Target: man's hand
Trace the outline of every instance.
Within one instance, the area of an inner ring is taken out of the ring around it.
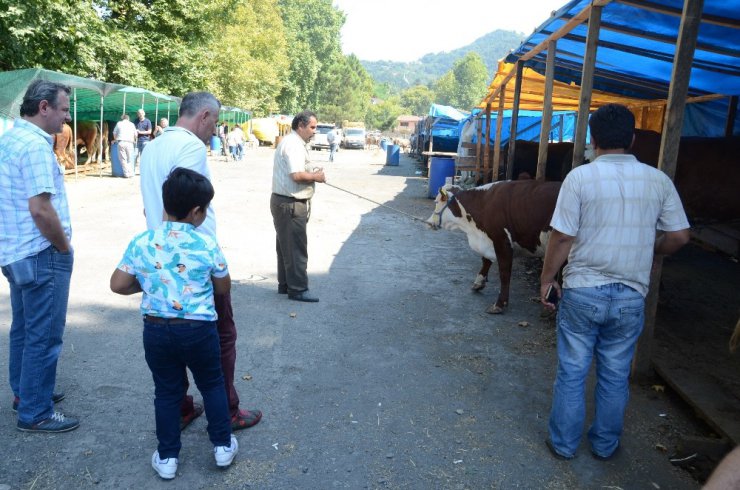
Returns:
[[[542,282],[540,288],[540,301],[548,310],[553,311],[557,309],[556,305],[548,300],[547,296],[551,286],[555,291],[557,295],[558,301],[562,296],[562,291],[560,285],[555,281],[549,281],[545,282]]]

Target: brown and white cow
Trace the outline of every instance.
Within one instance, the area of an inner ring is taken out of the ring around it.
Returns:
[[[60,133],[56,133],[53,137],[54,143],[53,150],[59,163],[64,166],[65,169],[70,169],[74,168],[74,158],[72,152],[72,130],[70,126],[65,123]]]
[[[482,256],[482,266],[472,286],[473,291],[481,291],[485,286],[492,260],[498,261],[500,291],[497,299],[486,311],[493,314],[503,313],[508,302],[514,250],[515,246],[533,254],[543,255],[550,232],[549,224],[554,210],[561,182],[544,182],[533,180],[501,181],[467,190],[451,186],[442,187],[436,197],[434,214],[426,221],[436,229],[460,230],[466,233],[470,248]]]

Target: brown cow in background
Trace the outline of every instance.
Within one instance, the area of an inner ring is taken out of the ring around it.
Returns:
[[[53,136],[54,142],[54,152],[60,165],[64,165],[65,169],[74,169],[74,157],[72,153],[72,146],[71,144],[73,135],[71,127],[67,123],[63,124],[62,132],[57,133]]]

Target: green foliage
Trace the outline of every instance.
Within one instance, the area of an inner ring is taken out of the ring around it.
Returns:
[[[284,73],[288,70],[287,47],[282,21],[279,15],[276,0],[253,0],[247,3],[241,3],[234,8],[219,36],[217,47],[213,52],[213,65],[214,76],[208,82],[208,87],[216,96],[234,106],[249,108],[253,110],[254,116],[259,117],[279,111],[277,98],[284,84]]]
[[[453,68],[440,78],[435,85],[435,91],[437,95],[437,102],[466,110],[476,105],[481,99],[487,87],[488,77],[485,65],[479,55],[475,53],[468,53],[465,57],[455,62]]]
[[[435,80],[451,69],[455,61],[463,57],[470,52],[478,53],[486,63],[489,82],[492,77],[498,60],[508,54],[510,50],[518,47],[525,35],[513,31],[497,30],[483,36],[472,43],[466,46],[447,52],[428,54],[416,61],[410,62],[378,61],[362,61],[365,68],[375,81],[381,84],[387,83],[398,91],[416,85],[432,86]]]
[[[392,98],[370,106],[365,119],[366,127],[383,131],[388,130],[393,127],[398,116],[404,114],[404,109],[400,103],[400,98],[396,97]]]
[[[321,121],[339,123],[343,120],[364,120],[370,101],[373,86],[372,81],[356,56],[351,55],[340,58],[339,62],[332,65],[329,69],[327,78],[320,97],[320,102],[317,108]]]
[[[330,68],[342,60],[340,31],[345,19],[344,14],[333,7],[331,0],[278,0],[281,15],[285,28],[290,64],[286,78],[286,83],[277,100],[283,113],[295,113],[305,109],[316,109],[319,105],[321,92],[328,81]]]
[[[435,102],[435,93],[428,87],[421,85],[417,85],[402,92],[400,96],[400,103],[405,109],[405,113],[416,115],[426,115],[429,111],[431,104]]]

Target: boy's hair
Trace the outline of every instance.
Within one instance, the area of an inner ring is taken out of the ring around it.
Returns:
[[[601,107],[590,116],[589,123],[591,135],[597,147],[604,150],[617,149],[621,149],[628,150],[632,144],[635,126],[635,118],[628,108],[620,104],[608,104]]]
[[[165,212],[179,220],[184,219],[193,208],[198,207],[205,211],[213,198],[215,193],[213,186],[206,177],[192,170],[178,167],[171,171],[162,186],[162,196]]]

